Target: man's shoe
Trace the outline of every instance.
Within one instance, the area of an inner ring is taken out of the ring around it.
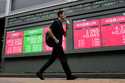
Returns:
[[[73,75],[69,76],[68,75],[67,80],[73,80],[77,79],[77,77]]]
[[[44,79],[42,75],[42,73],[41,75],[38,71],[36,74],[37,78],[38,76],[41,80],[45,80]]]

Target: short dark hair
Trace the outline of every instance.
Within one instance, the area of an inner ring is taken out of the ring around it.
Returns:
[[[57,13],[58,18],[59,17],[61,13],[62,14],[65,12],[63,10],[59,10]]]

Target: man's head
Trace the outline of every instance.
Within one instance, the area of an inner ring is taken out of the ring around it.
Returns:
[[[65,16],[64,15],[64,11],[63,10],[59,10],[57,13],[58,18],[61,18],[59,19],[64,20]]]

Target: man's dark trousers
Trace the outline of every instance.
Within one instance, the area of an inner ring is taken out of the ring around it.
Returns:
[[[53,48],[52,54],[48,61],[45,65],[43,65],[42,69],[41,67],[39,73],[43,74],[42,73],[56,60],[56,58],[59,58],[59,60],[64,70],[64,72],[65,72],[67,77],[70,77],[71,75],[71,71],[68,65],[66,55],[65,57],[62,45],[58,44],[55,44]]]

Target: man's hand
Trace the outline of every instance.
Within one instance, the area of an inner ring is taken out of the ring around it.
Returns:
[[[56,44],[60,43],[59,42],[59,41],[54,35],[53,38],[54,39]]]
[[[59,42],[59,40],[58,39],[54,39],[57,45]]]
[[[49,30],[50,34],[55,41],[57,45],[59,42],[59,41],[54,35],[51,30],[50,28]]]
[[[67,18],[65,21],[66,21],[66,25],[67,23],[69,26],[70,22]]]

